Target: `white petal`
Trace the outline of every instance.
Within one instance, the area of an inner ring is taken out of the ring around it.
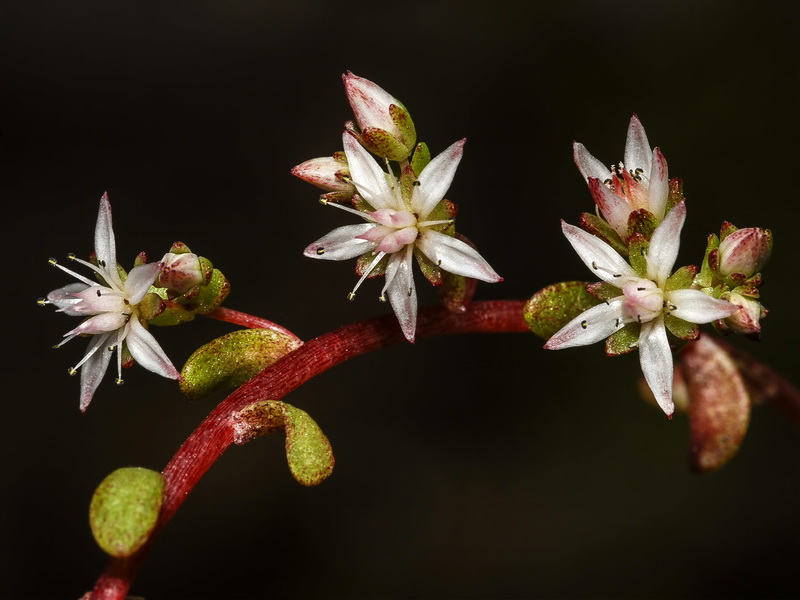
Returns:
[[[652,279],[662,288],[670,275],[677,256],[680,244],[680,234],[685,220],[686,212],[685,202],[683,201],[674,207],[652,234],[646,259],[648,267],[648,278]]]
[[[631,119],[629,125],[624,156],[624,164],[626,169],[633,170],[640,168],[643,170],[645,177],[650,178],[652,152],[644,129],[635,113]]]
[[[435,207],[444,197],[451,184],[457,168],[463,154],[463,149],[466,139],[462,139],[456,142],[430,161],[418,176],[419,185],[414,188],[411,205],[413,209],[419,216],[423,221]]]
[[[134,267],[129,273],[124,285],[128,301],[132,304],[138,304],[148,291],[163,267],[163,263],[150,263]]]
[[[90,287],[83,283],[71,283],[61,288],[54,290],[47,295],[47,301],[52,304],[58,307],[58,312],[63,312],[68,315],[73,316],[80,316],[84,314],[78,311],[70,310],[70,307],[81,302],[81,298],[74,295],[81,292]]]
[[[408,246],[405,252],[395,254],[390,257],[386,273],[386,294],[397,318],[404,336],[413,343],[415,338],[417,314],[417,297],[414,285],[412,269],[412,256],[413,246]]]
[[[89,334],[93,335],[116,331],[125,325],[127,314],[106,312],[89,317],[72,330],[66,333],[64,337],[79,334]]]
[[[638,279],[636,272],[612,247],[597,237],[586,232],[579,228],[562,221],[562,231],[580,258],[599,278],[620,288],[631,278]]]
[[[351,178],[360,195],[375,209],[390,208],[398,209],[402,207],[396,206],[395,193],[390,187],[385,173],[369,152],[349,133],[345,132],[343,136],[343,144],[348,163]]]
[[[497,282],[503,280],[476,250],[464,242],[454,237],[431,230],[425,229],[417,242],[418,247],[434,264],[451,273],[477,279],[488,282]]]
[[[590,154],[583,144],[574,141],[573,146],[573,154],[575,163],[584,178],[585,179],[594,178],[598,179],[602,182],[610,178],[611,174],[609,167]]]
[[[105,346],[109,335],[104,335],[93,338],[87,351],[88,357],[80,369],[81,382],[80,405],[80,410],[85,411],[91,401],[94,394],[108,367],[113,353]]]
[[[372,250],[377,246],[377,242],[357,238],[377,225],[370,223],[343,226],[333,230],[307,247],[303,252],[306,257],[328,260],[345,260],[357,257]]]
[[[649,322],[642,324],[639,340],[640,363],[643,374],[660,407],[669,416],[674,412],[674,406],[672,398],[673,364],[672,354],[668,341],[663,319],[659,317]]]
[[[622,308],[625,297],[621,296],[593,307],[579,315],[568,323],[548,340],[544,347],[546,349],[561,349],[592,344],[606,338],[624,326]]]
[[[603,184],[599,179],[591,178],[589,181],[590,190],[594,199],[603,215],[612,227],[623,239],[627,238],[628,232],[628,219],[631,212],[631,206],[627,200],[619,196]]]
[[[667,162],[665,158],[658,148],[653,149],[653,164],[648,186],[648,210],[659,220],[663,219],[667,201],[669,194],[669,186]]]
[[[713,298],[699,290],[689,289],[681,289],[665,293],[666,300],[677,308],[671,310],[671,314],[676,317],[692,323],[701,324],[728,317],[739,309],[737,305],[726,301]]]
[[[100,201],[100,206],[95,231],[95,253],[100,267],[103,271],[103,275],[110,279],[109,283],[122,289],[122,283],[118,275],[115,245],[115,238],[112,225],[112,219],[111,208],[107,193],[104,193]]]
[[[130,330],[125,339],[126,344],[134,360],[144,368],[162,376],[172,379],[177,379],[180,375],[156,340],[134,316],[130,322]]]

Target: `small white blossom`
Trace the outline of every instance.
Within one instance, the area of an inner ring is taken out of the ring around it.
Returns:
[[[606,338],[629,323],[641,323],[638,343],[642,372],[657,401],[668,416],[674,412],[672,397],[673,363],[664,319],[667,314],[691,323],[701,324],[728,317],[740,308],[729,302],[713,298],[697,289],[668,289],[666,285],[678,253],[680,233],[686,216],[685,202],[681,202],[673,208],[652,235],[646,257],[647,272],[645,277],[641,277],[628,262],[602,240],[576,227],[562,222],[562,231],[581,259],[600,279],[620,289],[621,294],[583,312],[551,337],[545,345],[545,349],[560,349],[591,344]]]
[[[180,375],[155,339],[139,320],[138,305],[147,293],[164,265],[160,262],[134,267],[123,282],[118,271],[110,204],[106,193],[102,196],[95,234],[95,251],[97,266],[70,255],[71,259],[93,270],[100,277],[100,282],[90,279],[62,266],[51,258],[51,263],[80,281],[50,292],[42,304],[53,304],[66,315],[88,317],[68,333],[58,347],[78,336],[92,336],[84,357],[68,371],[74,375],[80,368],[81,376],[80,410],[85,411],[109,365],[114,349],[117,354],[118,383],[121,383],[122,345],[126,346],[132,358],[146,369],[168,378],[178,379]]]
[[[667,163],[659,148],[651,149],[644,129],[637,116],[633,115],[629,124],[623,162],[609,167],[590,154],[583,144],[576,142],[573,145],[575,163],[588,183],[593,197],[605,219],[623,239],[627,239],[628,219],[631,212],[640,209],[645,209],[652,213],[659,222],[664,218],[669,192],[669,184]]]
[[[450,224],[447,220],[428,220],[429,215],[442,200],[450,185],[463,152],[464,139],[455,143],[430,162],[419,175],[409,202],[402,196],[399,183],[392,174],[384,171],[366,149],[349,133],[345,132],[343,142],[352,180],[359,194],[374,210],[361,212],[338,204],[328,204],[355,213],[367,223],[339,227],[307,247],[304,252],[306,257],[330,260],[346,260],[368,254],[372,256],[371,262],[349,296],[352,300],[357,289],[384,257],[388,257],[385,274],[385,282],[380,298],[389,300],[407,339],[414,342],[417,313],[417,300],[412,271],[412,258],[417,251],[442,269],[451,273],[490,282],[501,281],[500,277],[477,251],[461,240],[435,230],[436,226]]]

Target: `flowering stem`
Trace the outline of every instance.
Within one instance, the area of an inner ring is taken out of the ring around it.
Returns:
[[[151,544],[204,474],[234,440],[232,416],[246,407],[263,399],[279,400],[315,376],[348,359],[405,340],[393,314],[347,325],[309,341],[255,376],[220,403],[186,440],[163,471],[165,482],[164,498],[157,524],[148,542],[136,554],[124,559],[112,559],[97,581],[92,592],[86,596],[86,600],[123,600]],[[456,314],[440,307],[429,307],[420,309],[417,324],[417,338],[460,333],[519,332],[530,331],[523,317],[523,300],[504,300],[472,303],[464,313]],[[252,327],[271,323],[230,309],[217,309],[208,316]]]
[[[302,340],[286,328],[266,319],[231,309],[222,307],[219,307],[206,314],[206,316],[222,321],[250,328],[271,330],[295,339],[302,344]]]

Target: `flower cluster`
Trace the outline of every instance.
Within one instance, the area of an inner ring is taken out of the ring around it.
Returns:
[[[739,230],[727,223],[720,237],[711,236],[702,269],[691,266],[673,271],[680,244],[680,235],[686,216],[686,205],[680,180],[669,180],[666,160],[658,148],[651,149],[640,120],[634,114],[629,125],[623,162],[608,168],[590,154],[582,144],[574,143],[574,160],[586,181],[601,215],[582,215],[580,228],[562,222],[562,231],[581,259],[602,281],[585,287],[597,299],[592,306],[570,320],[551,336],[545,345],[546,349],[560,349],[589,344],[605,339],[608,355],[620,354],[638,347],[643,375],[657,403],[670,417],[674,411],[672,347],[677,340],[695,340],[699,334],[698,324],[713,323],[718,330],[754,334],[760,331],[759,320],[766,313],[758,302],[759,270],[769,257],[772,241],[770,231],[754,228]]]
[[[404,335],[409,341],[414,342],[417,316],[417,301],[412,266],[415,258],[427,278],[435,285],[442,284],[442,272],[488,282],[498,282],[502,279],[470,244],[456,236],[454,223],[455,207],[445,197],[462,156],[465,139],[457,142],[431,160],[423,143],[415,146],[416,133],[408,111],[395,99],[375,84],[348,72],[343,76],[346,92],[359,126],[349,122],[342,137],[344,151],[329,158],[312,159],[295,167],[291,173],[329,192],[320,196],[323,203],[357,215],[364,223],[339,227],[308,246],[304,252],[307,257],[326,260],[344,260],[358,258],[357,271],[360,278],[348,296],[351,300],[365,279],[384,274],[385,282],[380,295],[382,301],[388,299],[397,317]],[[384,170],[370,152],[385,159],[389,170]],[[390,161],[398,161],[399,175],[394,174]],[[351,207],[334,201],[350,201]]]

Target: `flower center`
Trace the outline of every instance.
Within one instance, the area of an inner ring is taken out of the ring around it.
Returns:
[[[626,322],[634,322],[645,323],[651,321],[663,312],[664,304],[664,297],[663,290],[657,286],[655,282],[644,279],[637,279],[626,283],[622,289],[625,299],[622,306],[623,317]]]

